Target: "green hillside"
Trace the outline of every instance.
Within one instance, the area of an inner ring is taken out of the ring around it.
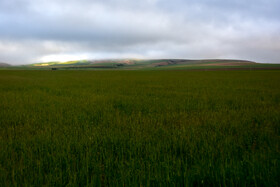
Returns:
[[[57,70],[73,70],[77,69],[82,70],[137,70],[206,70],[223,69],[227,70],[234,69],[280,69],[280,64],[266,64],[243,60],[219,59],[190,60],[186,59],[149,59],[145,60],[137,59],[116,59],[114,60],[84,60],[61,62],[52,62],[36,63],[28,65],[20,66],[14,66],[8,68],[17,69],[24,69]]]

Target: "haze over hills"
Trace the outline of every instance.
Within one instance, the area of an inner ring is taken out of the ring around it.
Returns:
[[[103,60],[82,60],[62,62],[48,62],[31,64],[19,66],[11,66],[11,68],[30,69],[50,69],[54,70],[61,69],[84,69],[93,70],[111,69],[118,70],[116,69],[125,70],[167,70],[194,69],[229,69],[264,68],[280,68],[280,64],[266,64],[245,60],[223,59],[204,59],[200,60],[182,59],[120,59],[105,59]],[[1,63],[0,67],[9,67],[10,65],[5,63]]]
[[[86,60],[74,61],[60,62],[56,62],[38,63],[32,64],[29,66],[38,67],[75,67],[100,68],[111,68],[115,67],[122,68],[128,67],[141,68],[146,68],[167,67],[172,67],[179,66],[177,67],[190,66],[240,66],[256,64],[256,62],[249,61],[243,60],[236,60],[214,59],[195,60],[183,59],[149,59],[145,60],[141,59],[108,59],[104,60]]]
[[[0,63],[0,67],[10,67],[11,65],[7,63],[1,62]]]
[[[264,65],[267,66],[267,64],[256,63],[256,62],[244,60],[220,59],[205,59],[201,60],[179,59],[145,59],[147,60],[139,59],[116,59],[112,60],[108,59],[109,60],[82,60],[78,61],[58,62],[39,63],[28,65],[28,67],[33,68],[46,68],[69,69],[122,69],[131,70],[144,69],[142,70],[149,69],[175,69],[204,68],[208,67],[209,68],[217,68],[228,67],[226,68],[235,67],[248,67]]]

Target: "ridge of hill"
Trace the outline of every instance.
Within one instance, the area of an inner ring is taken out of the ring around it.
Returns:
[[[1,62],[0,63],[0,67],[10,67],[11,65],[7,63]]]
[[[47,69],[58,70],[56,69],[67,70],[75,69],[84,70],[146,70],[202,70],[200,69],[207,70],[224,69],[228,70],[235,69],[276,69],[274,68],[280,69],[280,64],[269,64],[259,63],[251,61],[246,60],[226,59],[203,59],[199,60],[183,59],[124,59],[106,59],[104,60],[82,60],[62,62],[50,62],[38,63],[20,66],[12,66],[12,68],[25,69]]]
[[[47,68],[45,67],[52,68],[64,68],[68,69],[85,68],[117,69],[147,69],[180,68],[195,67],[210,66],[214,67],[221,66],[240,66],[258,64],[255,62],[243,60],[214,59],[195,60],[181,59],[148,59],[146,60],[132,59],[108,60],[85,60],[77,61],[59,62],[55,62],[39,63],[28,65],[30,67]]]

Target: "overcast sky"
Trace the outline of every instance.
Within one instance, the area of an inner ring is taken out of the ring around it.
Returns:
[[[21,64],[50,61],[61,61],[85,59],[132,58],[179,58],[194,59],[217,58],[228,58],[249,60],[270,63],[280,63],[280,0],[274,0],[143,0],[139,1],[129,0],[0,0],[0,62],[5,62],[13,64]]]

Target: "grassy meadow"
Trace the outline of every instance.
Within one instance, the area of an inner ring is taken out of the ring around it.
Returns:
[[[76,71],[32,71],[0,70],[0,186],[163,186],[279,186],[280,170],[280,70],[232,71]]]

